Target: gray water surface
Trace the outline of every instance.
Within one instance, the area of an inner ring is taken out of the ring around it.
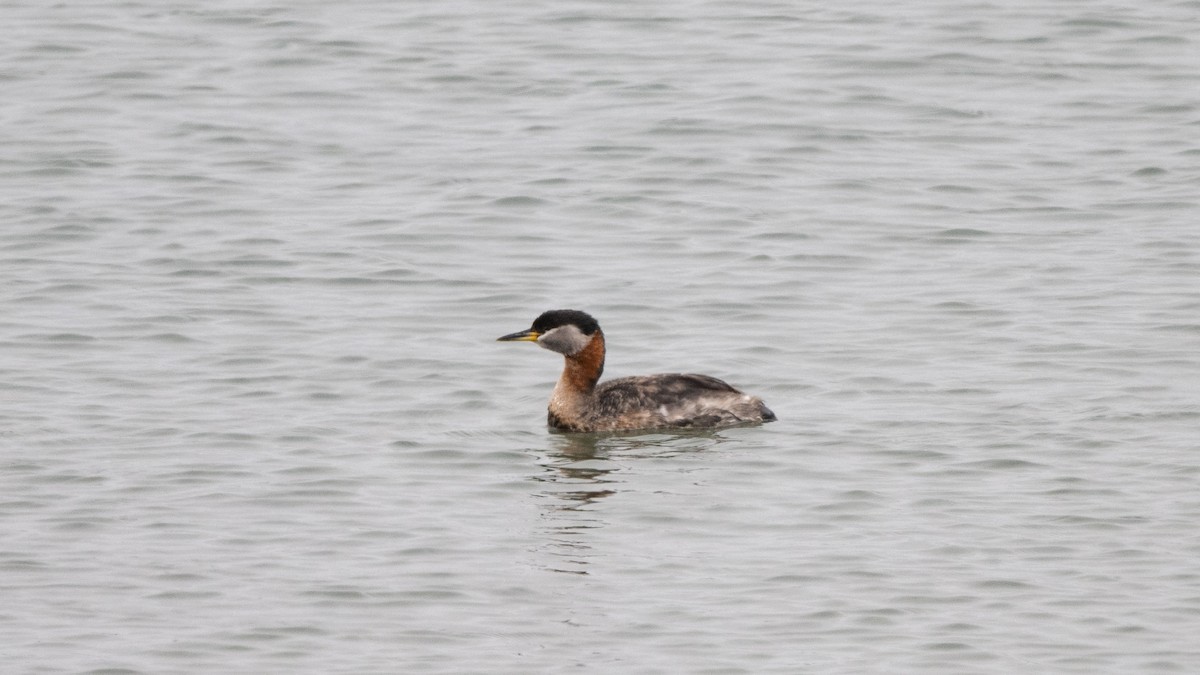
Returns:
[[[1196,2],[1012,3],[607,3],[150,3],[7,3],[0,75],[0,655],[11,673],[551,673],[1136,673],[1200,671],[1200,142],[1200,6]],[[609,339],[608,375],[704,371],[766,398],[780,422],[708,433],[583,436],[548,433],[543,416],[561,359],[529,345],[492,342],[555,307],[584,308],[599,318]]]

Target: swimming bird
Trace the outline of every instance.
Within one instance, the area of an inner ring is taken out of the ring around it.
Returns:
[[[759,398],[746,394],[717,378],[695,374],[662,374],[621,378],[599,383],[605,360],[605,338],[596,319],[582,311],[565,309],[544,312],[533,323],[530,329],[502,336],[497,341],[530,341],[564,356],[565,367],[549,401],[548,424],[562,431],[585,432],[671,428],[712,428],[773,421],[777,417]]]

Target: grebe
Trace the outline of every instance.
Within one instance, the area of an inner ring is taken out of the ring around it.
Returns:
[[[747,395],[723,381],[709,376],[693,374],[662,374],[621,378],[597,384],[603,371],[605,356],[605,339],[597,321],[585,312],[574,310],[552,310],[539,315],[530,329],[500,337],[497,341],[530,341],[565,356],[565,367],[549,402],[548,422],[551,427],[565,431],[584,432],[670,428],[711,428],[773,421],[777,417],[759,398]]]

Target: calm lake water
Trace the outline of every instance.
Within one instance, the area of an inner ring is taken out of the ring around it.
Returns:
[[[1200,2],[935,3],[631,2],[48,3],[6,3],[0,108],[0,655],[10,673],[1135,673],[1200,672]],[[609,376],[696,370],[765,397],[780,422],[710,433],[583,436],[548,433],[543,416],[562,359],[532,346],[492,341],[558,306],[593,312],[609,336]]]

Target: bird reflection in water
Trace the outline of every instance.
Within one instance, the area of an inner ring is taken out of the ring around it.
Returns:
[[[588,566],[597,557],[592,545],[594,531],[608,525],[603,513],[597,506],[599,502],[619,493],[625,481],[617,478],[618,472],[629,469],[632,462],[644,458],[664,458],[704,450],[726,440],[716,431],[706,430],[683,433],[648,434],[644,432],[623,434],[582,434],[574,433],[552,434],[549,439],[553,445],[542,463],[543,472],[530,478],[545,486],[536,496],[543,501],[544,530],[550,537],[540,548],[555,558],[547,569],[557,572],[586,575]]]

